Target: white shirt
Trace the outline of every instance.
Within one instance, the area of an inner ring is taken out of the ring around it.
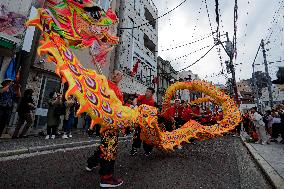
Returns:
[[[253,118],[256,120],[253,120],[253,124],[254,123],[256,127],[264,127],[265,125],[264,121],[263,123],[263,118],[262,117],[259,113],[255,112],[253,115]]]

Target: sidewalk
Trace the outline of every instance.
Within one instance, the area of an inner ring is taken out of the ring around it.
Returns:
[[[262,170],[266,175],[276,189],[284,189],[284,144],[276,143],[272,142],[268,145],[264,145],[246,142],[244,137],[242,135],[242,139],[244,143],[244,144],[248,149],[251,154]]]
[[[87,137],[89,136],[80,132],[79,132],[77,133],[73,133],[73,137],[68,139],[64,139],[60,136],[54,139],[55,140],[51,139],[45,140],[45,136],[29,136],[28,138],[12,139],[0,139],[0,157],[5,157],[9,156],[25,154],[44,151],[62,149],[88,145],[97,144],[100,142],[100,137],[98,137],[94,135],[91,137]],[[129,136],[127,137],[118,137],[121,139],[130,139],[133,137]]]

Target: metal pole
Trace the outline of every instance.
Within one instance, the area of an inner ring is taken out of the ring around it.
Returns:
[[[253,86],[255,87],[253,87],[256,92],[257,105],[258,111],[260,107],[259,98],[258,88],[256,84],[255,69],[255,64],[254,62],[252,66],[253,68],[253,79],[252,77],[253,81]]]
[[[255,70],[255,62],[259,52],[261,44],[259,46],[256,54],[252,65],[253,69],[253,73],[252,77],[253,81],[253,89],[255,90],[256,94],[256,96],[255,96],[257,100],[257,107],[259,111],[260,109],[259,110],[260,106],[259,97],[258,88],[256,83]]]
[[[237,89],[236,80],[235,71],[233,63],[233,55],[234,57],[233,51],[232,51],[228,54],[230,59],[229,66],[230,71],[232,74],[232,85],[234,93],[235,100],[238,105],[239,103],[238,93]],[[227,41],[229,42],[228,32],[226,32]]]
[[[268,65],[266,57],[266,53],[264,41],[262,38],[261,42],[261,46],[263,51],[263,55],[265,68],[266,77],[268,81],[268,87],[269,95],[270,107],[273,108],[273,102],[272,91],[271,87],[272,87],[271,77],[269,76]]]
[[[121,41],[123,33],[120,29],[122,25],[123,15],[123,10],[125,6],[125,4],[124,0],[117,0],[119,12],[118,13],[118,26],[117,33],[120,38],[119,40]],[[116,46],[115,49],[115,50],[114,67],[112,71],[119,69],[120,69],[121,64],[120,59],[121,58],[120,54],[122,50],[121,47],[123,46],[120,44]],[[117,5],[116,6],[117,8]]]

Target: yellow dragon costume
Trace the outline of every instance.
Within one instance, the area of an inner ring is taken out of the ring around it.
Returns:
[[[202,92],[221,105],[224,113],[224,119],[215,125],[209,126],[204,126],[194,121],[190,121],[178,129],[171,132],[162,132],[158,125],[157,118],[157,109],[146,105],[142,105],[135,109],[124,106],[109,87],[106,77],[97,73],[96,71],[84,68],[70,48],[78,48],[91,47],[95,42],[97,50],[94,56],[96,61],[100,62],[114,45],[118,44],[118,37],[110,35],[109,28],[117,22],[117,17],[110,9],[106,12],[101,10],[90,12],[86,11],[82,4],[72,0],[63,0],[61,3],[57,4],[50,0],[50,5],[46,8],[38,9],[38,16],[27,23],[28,26],[35,26],[42,31],[43,37],[38,52],[41,55],[46,55],[49,61],[56,64],[56,73],[61,77],[63,82],[68,82],[69,87],[66,93],[66,97],[73,94],[78,100],[80,107],[77,113],[78,115],[85,112],[92,117],[92,126],[98,122],[102,127],[102,132],[112,129],[122,129],[137,124],[141,127],[141,139],[147,143],[153,145],[157,148],[165,150],[170,150],[184,142],[188,142],[190,138],[196,138],[202,140],[222,135],[235,127],[241,121],[241,116],[237,106],[231,98],[212,85],[204,81],[182,82],[176,83],[169,87],[166,93],[162,111],[166,110],[170,105],[170,101],[176,91],[185,89]],[[82,3],[89,3],[86,0]]]

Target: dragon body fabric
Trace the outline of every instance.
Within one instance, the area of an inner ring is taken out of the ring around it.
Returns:
[[[123,129],[137,124],[141,129],[141,139],[146,143],[151,144],[160,149],[170,150],[184,142],[188,142],[190,138],[196,138],[201,140],[219,136],[228,131],[233,129],[239,122],[241,117],[237,107],[233,100],[215,87],[203,81],[183,82],[176,83],[169,87],[166,94],[162,112],[170,107],[170,101],[176,90],[188,89],[204,93],[222,106],[224,114],[224,119],[215,125],[209,126],[204,126],[192,120],[188,122],[180,128],[170,132],[164,132],[158,127],[157,109],[146,105],[142,105],[135,109],[124,106],[109,87],[106,77],[97,73],[96,71],[84,68],[71,50],[71,48],[80,48],[89,47],[94,43],[98,44],[100,51],[96,56],[118,43],[118,38],[111,35],[108,31],[109,27],[117,21],[117,17],[109,9],[106,14],[104,11],[97,12],[101,17],[94,18],[84,10],[83,6],[71,0],[66,0],[58,4],[52,4],[46,8],[38,9],[38,17],[32,20],[28,21],[27,26],[35,26],[42,30],[43,36],[38,52],[41,55],[46,55],[49,61],[56,63],[56,73],[61,77],[63,82],[67,82],[69,87],[66,93],[66,97],[73,94],[81,105],[77,113],[78,115],[85,112],[92,117],[92,126],[98,123],[102,126],[102,132],[111,129]]]

